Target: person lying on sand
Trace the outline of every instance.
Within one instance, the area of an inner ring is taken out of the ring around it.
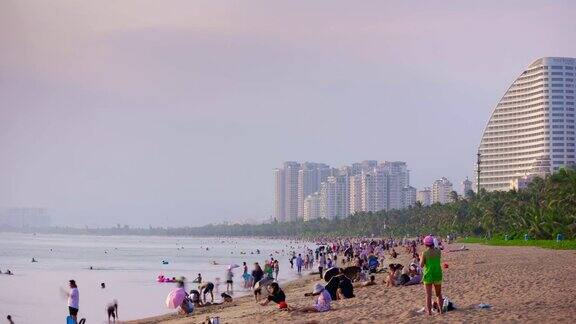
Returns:
[[[311,295],[318,296],[313,306],[306,307],[299,310],[301,312],[325,312],[331,310],[331,303],[332,299],[329,292],[325,288],[324,286],[319,283],[316,283],[313,288],[313,290]]]
[[[284,292],[283,291],[276,282],[271,282],[273,283],[269,284],[266,288],[268,292],[267,298],[261,303],[262,307],[266,305],[271,301],[275,302],[278,306],[279,309],[283,310],[288,308],[288,306],[286,302],[286,297]]]
[[[469,249],[464,246],[460,246],[462,247],[459,249],[454,249],[448,251],[450,252],[457,252],[464,251],[468,251]]]

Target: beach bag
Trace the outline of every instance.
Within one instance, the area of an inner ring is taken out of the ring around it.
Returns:
[[[450,299],[446,297],[443,302],[443,312],[452,311],[456,309],[455,305]]]
[[[185,313],[189,314],[192,314],[194,310],[194,305],[192,301],[191,301],[188,297],[185,301],[187,305],[187,312]]]
[[[66,324],[76,324],[73,318],[71,317],[73,316],[68,315],[66,318]],[[78,320],[78,324],[84,324],[86,321],[85,317],[84,319],[83,317],[79,322]]]

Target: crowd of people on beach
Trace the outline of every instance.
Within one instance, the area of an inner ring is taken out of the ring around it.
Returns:
[[[325,238],[316,240],[316,248],[301,247],[301,251],[292,250],[288,254],[289,267],[301,275],[305,271],[312,275],[318,275],[321,281],[314,283],[312,289],[305,296],[315,297],[310,307],[297,308],[289,306],[287,295],[280,286],[278,279],[280,261],[272,256],[263,262],[263,268],[258,261],[250,269],[245,261],[242,265],[242,289],[251,290],[256,303],[265,306],[272,302],[281,310],[305,312],[325,312],[331,310],[333,301],[355,297],[353,289],[377,285],[375,273],[383,273],[385,277],[381,284],[387,287],[406,286],[424,284],[425,305],[424,309],[427,314],[446,312],[441,289],[442,277],[441,250],[443,249],[441,240],[435,236],[429,235],[410,239],[384,239],[362,238],[330,239]],[[204,281],[200,273],[193,282],[199,284],[198,289],[192,289],[186,296],[178,310],[183,314],[191,314],[195,308],[233,302],[233,266],[226,271],[226,292],[221,294],[222,302],[214,303],[214,291],[219,286],[219,282]],[[410,262],[406,266],[395,261],[401,252],[410,255]],[[178,282],[178,289],[184,289],[184,279]],[[418,250],[421,245],[425,248],[419,255]],[[433,294],[437,299],[432,301]],[[210,296],[209,302],[206,296]]]
[[[315,247],[310,249],[309,244],[299,245],[285,252],[292,271],[301,276],[305,272],[319,277],[319,282],[314,283],[310,291],[304,295],[315,299],[309,307],[293,307],[289,305],[289,298],[283,290],[279,282],[280,260],[272,254],[263,262],[255,262],[249,267],[246,261],[241,266],[234,264],[229,265],[224,274],[226,289],[220,293],[220,279],[208,280],[199,273],[191,283],[196,285],[196,289],[186,290],[186,277],[165,278],[159,275],[159,282],[174,282],[176,286],[170,292],[166,301],[168,307],[177,309],[182,314],[192,314],[195,309],[217,305],[233,303],[235,268],[242,268],[241,282],[240,286],[244,292],[251,291],[255,302],[264,307],[271,302],[277,305],[278,310],[304,312],[323,312],[330,311],[334,301],[355,297],[354,289],[382,284],[386,287],[406,286],[423,284],[425,299],[424,311],[428,314],[435,312],[441,313],[447,310],[442,294],[442,266],[441,259],[442,241],[435,236],[429,235],[411,239],[339,238],[319,238],[315,240]],[[79,291],[75,280],[71,279],[68,290],[62,289],[62,294],[67,298],[69,315],[68,322],[74,324],[82,324],[86,319],[78,320],[79,304]],[[115,299],[105,307],[109,323],[114,322],[118,319],[118,303]],[[395,262],[401,252],[410,255],[410,262],[405,265]],[[381,283],[376,281],[376,274],[383,274],[384,278]],[[220,302],[215,302],[215,293],[220,295]],[[424,250],[419,254],[418,250],[422,245]],[[101,288],[105,289],[105,283],[101,283]],[[9,269],[5,274],[13,274]]]

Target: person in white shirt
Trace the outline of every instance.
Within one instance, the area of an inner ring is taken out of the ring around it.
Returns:
[[[70,290],[67,294],[68,298],[68,303],[69,313],[71,317],[72,317],[75,323],[78,323],[77,319],[77,315],[79,310],[79,292],[75,280],[69,280],[69,284]]]

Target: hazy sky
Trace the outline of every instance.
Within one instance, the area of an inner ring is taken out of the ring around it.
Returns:
[[[269,218],[273,208],[273,170],[285,160],[314,161],[337,166],[367,159],[404,160],[409,164],[412,184],[419,188],[429,185],[435,178],[446,176],[459,187],[463,177],[472,176],[477,146],[489,114],[510,83],[532,61],[543,56],[576,56],[576,1],[338,1],[263,1],[51,0],[1,0],[0,5],[0,206],[46,206],[59,224],[111,225],[118,223],[137,225],[191,225],[228,220]]]

